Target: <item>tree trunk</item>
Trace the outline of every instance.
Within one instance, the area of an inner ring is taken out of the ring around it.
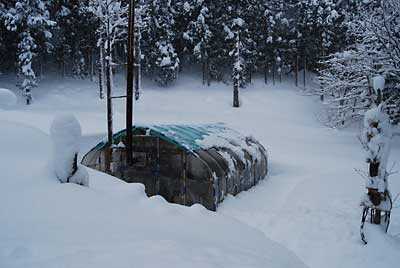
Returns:
[[[209,58],[207,55],[206,62],[206,72],[207,86],[210,86],[210,67]],[[207,53],[208,55],[210,54],[208,53]]]
[[[249,78],[249,83],[252,83],[252,69],[251,68],[247,69],[249,70],[248,76],[249,74],[248,80]]]
[[[202,47],[201,50],[201,56],[202,72],[202,80],[204,86],[206,83],[206,66],[204,53],[204,49]]]
[[[104,97],[104,76],[104,63],[103,46],[103,42],[100,42],[99,59],[99,67],[98,65],[99,71],[98,69],[99,77],[99,93],[100,99],[103,99]]]
[[[135,77],[134,75],[135,79],[135,100],[139,100],[140,94],[140,66],[139,64],[135,64]]]
[[[376,105],[379,106],[381,104],[382,100],[382,93],[380,89],[378,89],[377,92]]]
[[[93,83],[94,79],[94,57],[92,51],[89,52],[90,62],[90,79]]]
[[[239,103],[239,91],[238,86],[239,88],[239,82],[237,78],[235,76],[233,86],[233,107],[238,108],[240,104]]]
[[[62,74],[62,79],[65,79],[66,73],[66,61],[65,48],[63,45],[62,52],[62,57],[60,65]]]
[[[273,62],[272,71],[273,86],[274,84],[275,86],[275,62]]]
[[[43,78],[43,57],[41,54],[39,57],[39,64],[40,68],[39,73],[40,71],[39,75],[39,79],[42,80]]]
[[[306,72],[307,64],[305,56],[304,58],[304,66],[303,79],[304,89],[306,89]]]
[[[298,83],[299,67],[299,57],[297,53],[296,55],[295,70],[295,86],[298,87]]]

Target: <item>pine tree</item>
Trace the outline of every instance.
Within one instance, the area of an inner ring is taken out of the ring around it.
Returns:
[[[48,40],[53,36],[48,30],[55,25],[55,22],[50,19],[49,7],[50,1],[40,0],[34,0],[30,1],[26,0],[20,0],[16,1],[9,1],[5,6],[5,12],[3,12],[3,17],[5,25],[8,31],[17,32],[19,35],[19,40],[17,54],[18,60],[19,72],[23,79],[21,84],[21,88],[24,92],[26,100],[26,104],[30,104],[32,100],[31,90],[36,84],[36,76],[32,66],[37,46],[38,40]]]
[[[189,44],[190,49],[193,51],[193,55],[196,60],[201,64],[202,69],[203,85],[207,82],[208,86],[210,83],[210,79],[209,75],[210,69],[209,63],[210,47],[211,40],[213,35],[211,31],[210,27],[208,23],[211,18],[207,3],[199,1],[195,1],[196,6],[192,6],[195,11],[194,19],[188,24],[187,30],[183,33],[183,37]],[[188,3],[185,10],[190,10],[188,7]]]
[[[143,34],[143,43],[147,43],[147,45],[142,47],[143,52],[145,56],[145,63],[146,71],[151,74],[160,85],[167,85],[176,79],[180,61],[176,50],[173,44],[176,37],[176,33],[173,28],[175,24],[171,5],[171,1],[159,0],[153,0],[148,6],[145,20],[147,21],[147,26]]]
[[[83,78],[89,74],[93,76],[93,52],[96,46],[96,29],[98,25],[97,20],[93,13],[89,12],[87,1],[67,0],[58,0],[53,2],[52,8],[57,25],[56,32],[57,38],[55,41],[55,50],[57,61],[60,67],[60,71],[63,77],[68,73],[73,75],[78,78]]]

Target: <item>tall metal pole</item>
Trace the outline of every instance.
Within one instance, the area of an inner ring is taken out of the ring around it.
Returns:
[[[135,0],[129,0],[129,12],[128,17],[129,15],[128,24],[128,48],[127,71],[127,77],[126,100],[126,161],[128,166],[133,165],[132,145],[132,141],[133,109],[133,83],[134,61],[134,24],[135,8],[134,10]]]

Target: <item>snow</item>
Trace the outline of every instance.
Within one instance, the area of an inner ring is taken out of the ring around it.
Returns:
[[[392,132],[389,117],[383,110],[385,109],[383,103],[377,107],[369,110],[365,113],[364,120],[364,129],[362,135],[362,141],[365,145],[367,150],[367,154],[366,158],[368,163],[373,162],[379,162],[379,171],[377,177],[368,177],[366,181],[366,188],[374,188],[379,190],[379,192],[383,192],[388,189],[387,180],[387,171],[386,169],[390,152],[390,145],[392,137]]]
[[[57,115],[52,123],[50,130],[51,138],[53,142],[53,149],[51,165],[54,167],[54,171],[59,181],[63,183],[68,182],[75,183],[80,185],[89,186],[89,177],[85,167],[78,165],[78,169],[74,174],[72,169],[75,156],[79,151],[79,144],[81,137],[81,127],[77,119],[71,114]]]
[[[378,89],[379,90],[383,91],[385,86],[385,78],[382,76],[376,76],[375,78],[374,76],[373,83],[373,87],[376,93],[377,91],[378,93]]]
[[[304,267],[301,261],[311,268],[364,267],[396,268],[400,262],[400,216],[398,208],[393,210],[391,223],[387,236],[375,226],[366,225],[369,243],[364,247],[358,234],[361,217],[360,196],[365,190],[363,181],[353,169],[367,170],[367,164],[363,162],[364,151],[357,138],[362,127],[339,131],[325,127],[316,118],[322,112],[318,102],[293,87],[294,81],[265,85],[258,77],[240,94],[242,106],[238,109],[231,108],[232,85],[214,83],[209,87],[203,87],[200,79],[183,74],[170,89],[161,88],[148,81],[143,81],[143,90],[140,101],[135,105],[135,121],[139,124],[194,124],[222,122],[246,135],[251,134],[269,150],[269,177],[253,188],[234,197],[230,196],[221,204],[217,213],[210,212],[198,205],[188,208],[167,203],[160,197],[146,198],[142,185],[125,183],[114,178],[89,169],[90,188],[72,184],[60,184],[47,165],[52,148],[51,141],[47,134],[54,116],[72,112],[81,123],[83,136],[79,145],[80,157],[106,135],[106,101],[98,99],[98,86],[88,81],[64,80],[43,80],[35,91],[35,103],[27,107],[21,103],[11,110],[0,111],[0,168],[1,172],[0,203],[0,267],[158,267],[162,266],[181,267]],[[116,98],[114,102],[114,129],[123,129],[125,122],[125,102]],[[395,136],[392,141],[389,166],[400,158],[400,136]],[[400,174],[392,174],[390,187],[394,195],[400,191]],[[115,95],[123,94],[125,84],[122,77],[115,77]],[[14,90],[15,79],[0,77],[0,86]]]
[[[241,18],[236,18],[234,19],[233,20],[232,26],[233,24],[233,26],[238,25],[236,26],[242,27],[244,24],[244,20]]]
[[[171,58],[168,56],[164,57],[163,57],[160,63],[160,66],[163,67],[171,65]]]
[[[167,263],[172,267],[263,267],[305,267],[294,255],[278,244],[268,239],[260,232],[232,219],[208,211],[197,205],[190,208],[169,204],[160,197],[146,198],[142,184],[128,184],[105,174],[90,170],[90,174],[93,183],[89,189],[72,184],[56,184],[46,165],[46,158],[51,150],[50,138],[43,132],[23,124],[1,121],[2,130],[7,134],[7,139],[2,137],[0,144],[2,148],[2,187],[0,191],[0,267],[133,267],[159,267]],[[30,169],[18,169],[19,165]]]
[[[0,108],[3,108],[12,106],[16,105],[17,101],[17,96],[10,90],[2,88],[0,88]]]
[[[82,124],[83,139],[79,142],[81,150],[87,151],[95,140],[104,135],[104,100],[98,100],[96,90],[83,90],[72,80],[65,84],[56,82],[37,89],[37,102],[28,108],[21,105],[17,110],[0,112],[0,129],[3,134],[0,138],[0,165],[2,186],[0,190],[0,267],[97,267],[159,267],[167,264],[171,267],[300,267],[306,267],[293,253],[268,238],[260,231],[232,218],[208,211],[201,206],[185,207],[168,203],[159,196],[147,198],[142,184],[129,184],[107,175],[88,169],[91,179],[89,188],[73,184],[60,184],[48,163],[48,159],[52,153],[52,137],[75,148],[80,133],[78,125],[72,116],[63,115],[72,110]],[[116,102],[116,118],[123,118],[121,110],[123,102]],[[66,88],[71,89],[71,95],[65,95]],[[56,115],[52,128],[48,126]],[[70,135],[64,135],[67,128]],[[80,96],[78,103],[74,98]]]
[[[192,8],[190,4],[186,1],[185,0],[183,7],[186,12],[190,12]]]

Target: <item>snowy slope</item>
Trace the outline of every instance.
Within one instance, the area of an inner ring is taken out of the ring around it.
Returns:
[[[302,94],[289,83],[265,86],[260,80],[256,80],[250,87],[241,91],[242,108],[238,109],[231,108],[232,93],[231,88],[222,84],[213,84],[210,88],[202,86],[198,79],[184,77],[171,88],[159,88],[148,82],[144,82],[144,92],[136,108],[136,123],[145,124],[210,123],[223,122],[245,134],[252,134],[267,148],[270,158],[270,171],[268,179],[249,191],[224,201],[216,216],[204,216],[207,212],[159,203],[159,198],[145,199],[137,186],[123,186],[106,176],[98,175],[99,180],[88,191],[93,198],[85,202],[111,203],[109,196],[117,199],[118,208],[105,213],[97,206],[82,208],[79,215],[86,213],[95,216],[85,219],[80,226],[71,229],[91,230],[86,224],[100,225],[96,219],[102,219],[113,228],[131,233],[133,227],[119,221],[115,223],[108,215],[118,215],[120,219],[139,220],[135,215],[121,217],[131,211],[145,211],[144,207],[153,209],[162,215],[177,214],[179,223],[172,221],[167,224],[178,227],[172,230],[194,228],[186,232],[184,237],[174,238],[176,245],[157,248],[156,252],[168,249],[169,256],[179,251],[189,254],[186,261],[197,259],[194,252],[217,242],[219,250],[200,251],[200,259],[206,256],[209,260],[204,267],[214,266],[229,267],[224,261],[237,257],[240,246],[224,242],[226,235],[226,221],[240,229],[247,230],[240,222],[255,228],[291,250],[307,265],[314,268],[329,267],[397,267],[400,262],[400,212],[398,208],[394,209],[389,234],[384,236],[375,228],[369,228],[370,242],[366,247],[359,240],[359,225],[361,214],[359,203],[365,183],[353,169],[357,168],[366,170],[367,166],[364,162],[364,153],[357,139],[358,129],[338,131],[324,127],[318,120],[320,111],[317,101]],[[29,107],[21,105],[14,109],[0,112],[0,120],[9,120],[36,127],[47,133],[54,114],[72,111],[81,122],[84,136],[80,151],[85,152],[106,135],[105,102],[97,99],[97,86],[87,81],[66,80],[63,84],[58,81],[44,81],[41,88],[35,89],[35,104]],[[114,234],[103,224],[104,232],[89,233],[84,239],[68,239],[66,245],[60,241],[66,237],[53,238],[38,234],[35,240],[64,256],[78,243],[82,251],[70,253],[77,258],[94,260],[110,249],[121,261],[121,265],[128,257],[118,245],[128,244],[134,249],[133,239],[119,237],[122,233]],[[269,257],[252,239],[265,240],[259,232],[250,229],[249,239],[242,231],[238,233],[235,241],[255,252],[253,256],[257,259],[262,254]],[[210,231],[210,227],[187,226],[188,221],[194,223],[200,219],[219,219],[221,237],[202,242]],[[124,127],[124,100],[116,100],[114,114],[116,130]],[[395,136],[389,166],[400,158],[400,136]],[[391,187],[394,194],[400,191],[400,174],[394,174],[391,178]],[[21,254],[37,260],[41,254],[22,248]],[[79,196],[83,189],[71,189],[54,184],[64,191],[70,191]],[[250,267],[237,259],[247,259],[241,257],[232,261],[231,266]],[[173,236],[174,231],[164,228],[156,234]],[[12,88],[13,82],[0,80],[0,87]],[[122,83],[117,83],[116,96],[123,92]],[[181,243],[199,241],[189,249]],[[97,246],[106,241],[114,246],[107,248]],[[97,241],[94,254],[90,249],[94,245],[85,241]],[[14,251],[8,248],[2,256],[9,256]],[[159,260],[148,255],[142,255],[154,262]],[[177,263],[182,264],[183,255],[179,255]],[[233,230],[227,229],[231,237],[235,237]],[[154,216],[149,215],[146,219],[159,220]],[[267,261],[261,258],[254,266]],[[393,170],[400,170],[399,162]],[[193,221],[189,221],[188,215],[193,215]],[[106,263],[105,256],[99,260]],[[119,197],[121,191],[127,194]],[[67,220],[56,213],[63,220]],[[145,249],[151,248],[150,244]]]

